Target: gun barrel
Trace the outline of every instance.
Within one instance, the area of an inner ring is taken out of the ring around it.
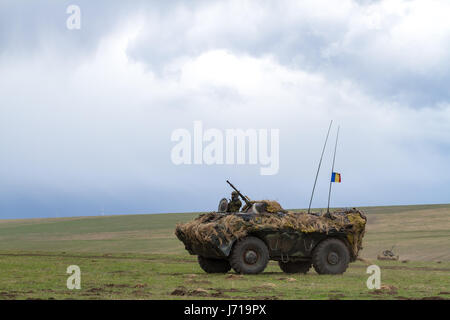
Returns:
[[[227,180],[225,181],[235,190],[245,203],[249,206],[251,205],[249,200],[229,181]]]

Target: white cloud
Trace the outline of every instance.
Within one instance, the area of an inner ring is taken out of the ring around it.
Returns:
[[[226,49],[255,56],[273,55],[281,63],[290,67],[318,71],[339,80],[350,79],[359,83],[369,93],[383,99],[398,100],[416,107],[421,107],[448,100],[450,95],[442,82],[450,79],[449,57],[450,20],[446,18],[450,11],[450,4],[446,1],[406,1],[398,0],[373,2],[368,4],[360,4],[349,0],[341,1],[338,7],[331,1],[283,1],[272,3],[229,1],[215,1],[192,7],[180,6],[169,12],[149,14],[142,32],[129,48],[129,54],[136,59],[144,61],[156,70],[180,56],[195,57],[206,51]]]

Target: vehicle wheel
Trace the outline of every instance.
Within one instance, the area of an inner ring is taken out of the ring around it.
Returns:
[[[306,274],[309,270],[311,266],[311,261],[294,261],[286,262],[278,261],[278,263],[282,271],[286,273],[301,273]]]
[[[210,273],[226,273],[232,268],[227,260],[206,258],[201,256],[198,256],[198,261],[200,266],[205,272]]]
[[[346,245],[340,239],[330,238],[323,241],[317,245],[313,252],[312,261],[313,266],[315,270],[318,274],[341,274],[345,272],[348,266],[350,258],[350,254],[348,249]]]
[[[266,244],[261,240],[255,237],[246,237],[236,243],[230,256],[230,262],[231,266],[237,273],[246,274],[255,274],[260,273],[264,270],[268,263],[269,259],[269,253]]]

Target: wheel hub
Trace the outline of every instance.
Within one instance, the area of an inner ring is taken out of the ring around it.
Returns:
[[[327,257],[328,264],[329,263],[333,265],[336,265],[339,261],[339,257],[337,253],[335,252],[330,252]]]
[[[247,250],[244,256],[244,261],[248,264],[255,264],[257,260],[258,256],[256,252],[252,250]]]

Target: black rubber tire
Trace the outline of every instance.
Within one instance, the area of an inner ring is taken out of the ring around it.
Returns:
[[[309,270],[311,268],[312,262],[310,261],[294,261],[286,262],[278,261],[278,263],[282,271],[286,273],[299,273],[306,274]]]
[[[318,274],[341,274],[345,272],[348,266],[350,259],[350,254],[348,249],[344,242],[338,239],[334,238],[330,238],[325,240],[324,240],[317,245],[313,252],[312,261],[313,266],[315,270]]]
[[[269,253],[268,249],[266,245],[263,241],[258,238],[254,237],[247,237],[240,240],[235,244],[232,252],[230,256],[230,262],[231,266],[235,272],[242,274],[257,274],[263,272],[267,265],[269,260]],[[250,259],[253,262],[249,262]]]
[[[198,256],[198,261],[200,266],[205,272],[210,273],[226,273],[231,270],[231,268],[230,264],[227,260],[221,259],[215,259],[207,258],[200,256]]]

